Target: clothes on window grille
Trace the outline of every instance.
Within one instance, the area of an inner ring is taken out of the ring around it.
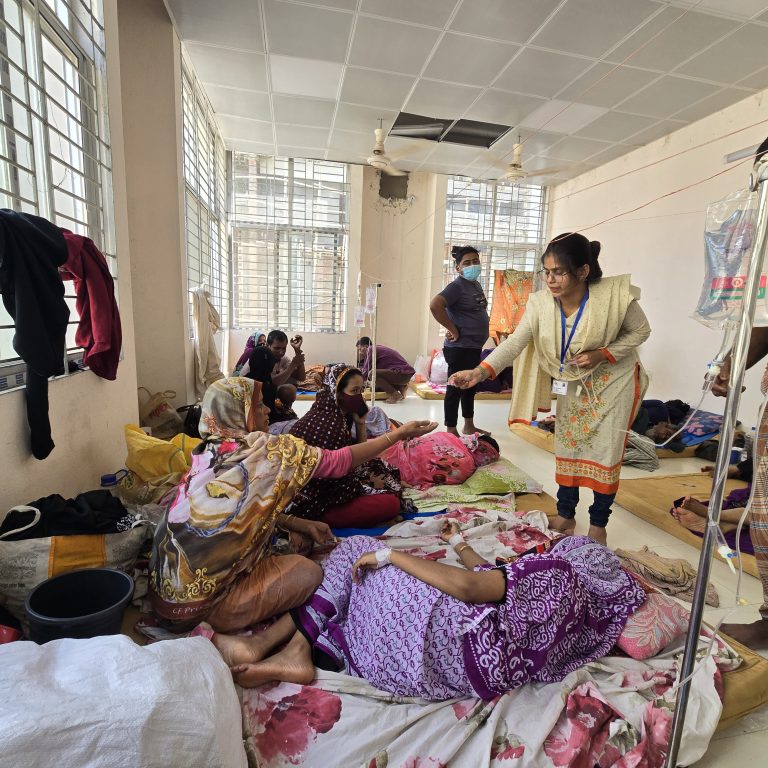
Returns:
[[[48,412],[48,377],[64,374],[65,343],[69,309],[64,299],[64,288],[59,269],[67,260],[67,245],[60,228],[43,218],[2,208],[0,212],[0,290],[5,308],[14,321],[15,329],[13,347],[21,359],[28,364],[25,393],[32,454],[37,459],[45,459],[54,448]]]

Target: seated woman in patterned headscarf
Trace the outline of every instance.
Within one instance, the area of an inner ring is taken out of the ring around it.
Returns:
[[[393,519],[399,514],[401,507],[401,485],[398,470],[388,467],[381,461],[375,460],[364,463],[348,476],[340,479],[314,479],[299,491],[290,512],[300,517],[323,521],[334,527],[371,527]],[[368,441],[366,416],[369,412],[363,397],[364,380],[360,370],[346,365],[335,365],[330,368],[310,410],[290,428],[290,434],[301,438],[310,445],[333,450]],[[393,432],[386,432],[378,440],[394,443]],[[355,437],[351,434],[354,425]]]
[[[390,440],[381,438],[338,450],[320,450],[293,436],[267,434],[268,409],[264,406],[260,383],[238,376],[214,382],[204,396],[199,431],[205,441],[194,450],[192,467],[179,485],[175,497],[156,530],[150,566],[150,592],[155,612],[161,621],[182,631],[204,618],[218,631],[236,631],[302,604],[319,584],[323,573],[317,564],[298,554],[275,555],[273,548],[276,529],[300,534],[320,545],[331,538],[328,526],[284,513],[298,492],[314,478],[342,478],[389,447],[390,442],[424,435],[437,425],[427,422],[410,422],[391,434]]]

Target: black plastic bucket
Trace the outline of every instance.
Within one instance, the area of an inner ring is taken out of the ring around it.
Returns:
[[[79,639],[119,633],[125,609],[133,593],[134,583],[131,577],[121,571],[105,568],[92,568],[68,572],[51,578],[38,585],[27,598],[25,607],[29,622],[29,638],[38,643],[44,643],[54,639],[67,638]]]

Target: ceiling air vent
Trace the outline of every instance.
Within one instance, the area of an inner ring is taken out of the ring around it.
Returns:
[[[510,130],[511,126],[461,119],[447,119],[435,118],[400,112],[389,133],[392,136],[428,140],[438,142],[446,142],[470,146],[489,148]]]

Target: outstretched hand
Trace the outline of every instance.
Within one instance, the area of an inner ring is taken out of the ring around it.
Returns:
[[[398,428],[395,432],[396,437],[400,440],[406,440],[420,437],[429,433],[437,427],[437,422],[431,421],[411,421]]]
[[[468,389],[478,385],[484,378],[481,369],[475,369],[456,372],[449,378],[448,383],[450,385],[462,389]]]

